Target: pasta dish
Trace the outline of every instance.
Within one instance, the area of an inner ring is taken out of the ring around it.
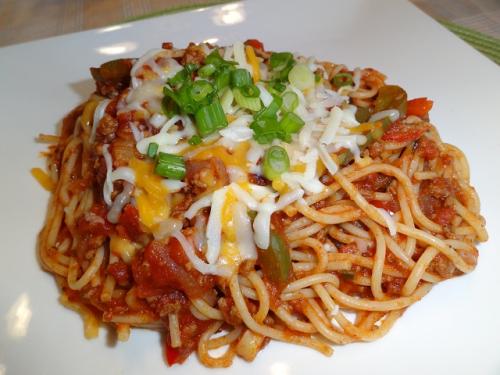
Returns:
[[[192,43],[180,50],[168,42],[137,59],[116,59],[91,70],[97,90],[63,119],[58,135],[39,135],[39,141],[48,143],[47,170],[32,169],[33,176],[52,193],[45,224],[39,236],[39,259],[44,269],[54,275],[60,290],[60,302],[83,316],[85,337],[97,337],[100,325],[115,327],[118,340],[127,340],[133,327],[162,331],[167,364],[182,364],[193,351],[207,367],[230,367],[236,355],[250,362],[272,339],[308,347],[330,356],[334,345],[376,340],[386,334],[409,306],[423,298],[437,282],[473,271],[478,259],[477,243],[488,239],[477,193],[470,184],[468,162],[459,148],[443,142],[428,116],[434,102],[426,98],[409,99],[403,87],[387,83],[384,75],[373,68],[349,69],[345,65],[308,58],[292,52],[268,52],[260,41],[254,39],[224,47]],[[220,348],[222,356],[211,351]]]

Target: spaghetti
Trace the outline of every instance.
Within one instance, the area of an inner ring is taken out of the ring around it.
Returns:
[[[468,162],[460,149],[442,142],[435,128],[427,120],[433,102],[425,98],[409,100],[402,87],[385,84],[385,76],[372,68],[350,70],[343,65],[317,61],[287,52],[268,52],[257,39],[224,47],[202,44],[176,50],[169,42],[137,59],[114,60],[91,70],[97,91],[64,119],[58,136],[40,135],[39,140],[50,143],[47,173],[35,169],[32,174],[52,193],[45,224],[39,239],[39,258],[44,269],[54,274],[61,291],[60,303],[82,314],[87,339],[97,336],[100,324],[116,327],[118,340],[128,340],[131,326],[165,331],[165,356],[169,365],[183,362],[193,351],[207,367],[229,367],[236,356],[252,361],[271,339],[309,347],[331,356],[332,345],[374,340],[383,337],[407,308],[425,296],[437,282],[473,271],[477,261],[476,243],[488,240],[475,189],[470,186]],[[226,347],[223,355],[215,357],[210,350]]]

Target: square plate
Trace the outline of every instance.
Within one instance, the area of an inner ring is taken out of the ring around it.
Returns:
[[[498,67],[408,3],[400,1],[340,0],[276,1],[260,0],[223,5],[8,47],[0,49],[2,125],[0,168],[3,174],[0,221],[3,239],[0,260],[0,374],[131,374],[168,373],[189,374],[206,371],[193,355],[185,365],[167,369],[163,361],[159,333],[133,329],[129,342],[113,345],[104,329],[99,339],[91,341],[84,340],[80,317],[57,303],[58,293],[52,276],[41,271],[35,255],[36,237],[43,223],[48,197],[28,173],[31,167],[44,164],[38,153],[45,148],[34,143],[36,134],[53,132],[64,115],[94,90],[88,68],[114,58],[140,55],[168,40],[179,46],[207,40],[223,45],[249,38],[259,38],[270,50],[291,50],[356,67],[373,67],[388,75],[388,81],[403,86],[411,97],[426,96],[436,101],[431,116],[444,140],[460,147],[469,158],[473,185],[477,188],[491,238],[480,247],[479,263],[474,273],[439,284],[427,297],[408,310],[386,337],[374,343],[336,347],[334,357],[327,358],[309,349],[273,342],[251,364],[237,359],[230,370],[210,370],[211,373],[268,374],[279,375],[312,373],[371,374],[500,374],[500,300],[495,288],[500,286],[500,240],[498,234],[500,215],[498,151],[500,147],[500,71]]]

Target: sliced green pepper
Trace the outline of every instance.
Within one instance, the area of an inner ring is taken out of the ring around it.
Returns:
[[[276,231],[272,230],[270,236],[270,247],[266,250],[258,249],[258,262],[261,267],[264,274],[269,280],[277,285],[281,288],[285,287],[288,283],[292,273],[292,264],[289,252],[287,248],[284,240]]]
[[[381,87],[378,92],[374,107],[374,113],[390,109],[395,109],[399,111],[401,117],[405,116],[407,109],[407,94],[405,90],[398,86],[394,85],[387,85]]]

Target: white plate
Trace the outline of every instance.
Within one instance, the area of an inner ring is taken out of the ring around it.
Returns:
[[[280,375],[310,373],[365,374],[500,374],[500,298],[500,240],[498,234],[500,215],[498,151],[500,147],[500,69],[408,3],[397,1],[354,1],[302,0],[281,2],[261,0],[209,8],[109,28],[79,33],[0,49],[0,97],[1,109],[0,168],[2,179],[0,202],[1,254],[0,265],[0,374],[138,374],[165,373],[190,374],[204,371],[193,355],[185,365],[167,369],[162,358],[158,333],[134,330],[129,342],[108,347],[105,330],[97,341],[84,340],[80,316],[58,305],[58,292],[52,277],[41,271],[35,257],[35,240],[44,218],[48,195],[33,181],[28,169],[43,163],[36,153],[44,148],[33,142],[39,132],[51,132],[62,117],[93,90],[88,68],[117,57],[139,55],[165,41],[172,41],[181,47],[190,41],[217,40],[221,45],[248,38],[259,38],[271,49],[296,51],[349,65],[375,67],[388,75],[389,81],[402,85],[412,97],[428,96],[436,102],[431,114],[444,140],[460,147],[469,157],[473,183],[479,192],[491,239],[481,247],[478,267],[472,274],[440,284],[423,300],[408,310],[386,337],[374,343],[337,347],[333,357],[327,358],[309,349],[273,342],[250,364],[237,359],[231,370],[243,375],[252,373]],[[226,369],[210,373],[227,373]]]

